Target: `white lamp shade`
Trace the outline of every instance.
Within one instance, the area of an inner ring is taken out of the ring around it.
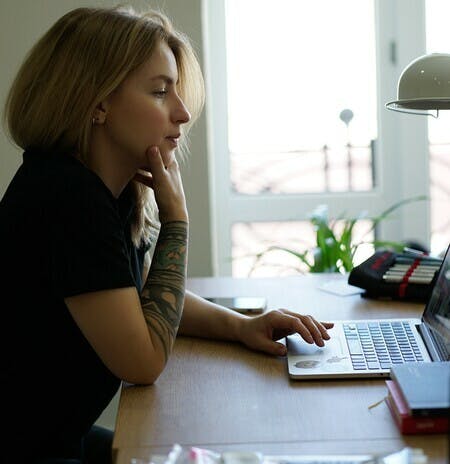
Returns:
[[[403,71],[399,79],[397,91],[397,100],[386,103],[386,108],[397,111],[422,114],[429,114],[426,110],[437,110],[450,109],[450,54],[436,53],[424,55],[412,61]]]

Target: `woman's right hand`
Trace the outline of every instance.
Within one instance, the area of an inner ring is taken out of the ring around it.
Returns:
[[[183,187],[178,163],[174,155],[169,165],[165,167],[159,147],[153,146],[146,149],[146,156],[147,164],[141,169],[149,174],[137,173],[133,179],[153,189],[159,212],[159,219],[161,224],[173,221],[183,221],[188,222],[188,215]]]

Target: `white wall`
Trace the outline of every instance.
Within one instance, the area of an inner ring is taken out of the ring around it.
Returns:
[[[34,43],[58,18],[71,9],[82,6],[114,5],[118,2],[103,0],[94,0],[90,2],[73,0],[0,0],[0,55],[2,66],[0,77],[0,102],[2,110],[5,98],[12,80],[25,55]],[[211,242],[208,182],[208,171],[206,126],[204,114],[197,123],[191,134],[191,157],[182,168],[185,188],[189,208],[191,239],[189,254],[189,276],[208,276],[212,274],[211,253]],[[201,61],[203,56],[202,41],[201,0],[161,0],[152,2],[138,1],[127,2],[137,7],[149,6],[160,9],[170,16],[176,27],[178,27],[190,37]],[[0,134],[0,197],[3,195],[11,179],[21,162],[21,152],[10,143],[2,130]],[[113,429],[118,403],[118,395],[116,395],[97,423]]]
[[[0,77],[0,104],[3,111],[4,100],[12,80],[25,55],[34,43],[58,18],[71,9],[82,6],[116,5],[120,2],[109,0],[94,0],[89,2],[77,0],[0,0],[0,54],[2,66]],[[189,250],[189,276],[195,277],[212,275],[210,212],[209,208],[207,143],[205,118],[204,113],[191,132],[191,156],[187,163],[182,167],[184,183],[189,210],[191,239]],[[141,1],[136,0],[127,2],[138,8],[149,6],[160,9],[170,16],[175,25],[190,37],[202,63],[203,60],[201,0],[169,0]],[[2,196],[21,161],[21,152],[10,143],[2,130],[0,134],[0,196]]]

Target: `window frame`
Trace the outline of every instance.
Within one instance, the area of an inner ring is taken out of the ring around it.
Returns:
[[[331,216],[337,216],[344,208],[348,215],[356,216],[366,209],[370,215],[376,215],[399,200],[419,195],[429,195],[429,172],[427,118],[394,113],[385,109],[385,102],[396,99],[397,81],[404,67],[413,59],[425,53],[425,0],[412,1],[406,0],[374,0],[376,28],[377,108],[378,131],[377,154],[374,161],[377,179],[375,188],[368,192],[242,195],[231,191],[230,166],[228,145],[225,18],[225,0],[205,1],[203,14],[206,26],[205,49],[205,73],[208,96],[207,111],[210,138],[209,187],[211,198],[212,242],[213,269],[214,275],[229,276],[232,270],[232,252],[231,227],[236,222],[275,221],[298,221],[307,220],[307,216],[319,203],[327,203]],[[378,239],[393,240],[415,239],[427,244],[430,242],[430,213],[429,202],[420,202],[399,209],[391,219],[382,222],[377,229]]]

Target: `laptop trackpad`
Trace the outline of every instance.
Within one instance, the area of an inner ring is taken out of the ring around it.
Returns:
[[[306,375],[311,374],[317,374],[321,371],[324,373],[353,371],[351,362],[345,339],[337,333],[330,333],[331,339],[325,342],[325,347],[319,347],[314,344],[308,344],[298,335],[292,335],[287,338],[288,356],[289,372]]]

